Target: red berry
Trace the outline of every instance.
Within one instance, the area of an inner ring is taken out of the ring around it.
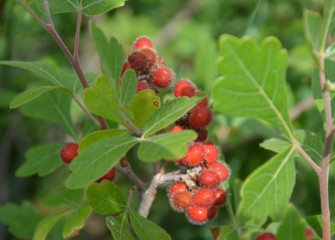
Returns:
[[[221,188],[217,188],[215,191],[215,197],[216,199],[214,203],[215,206],[223,206],[226,202],[227,198],[227,194],[225,190]]]
[[[227,180],[229,178],[230,174],[230,170],[228,166],[229,165],[218,163],[220,162],[213,162],[209,164],[208,165],[208,169],[213,171],[216,172],[219,177],[221,182]]]
[[[68,164],[78,155],[78,151],[79,145],[75,143],[68,143],[61,149],[60,154],[61,159],[67,164]]]
[[[155,64],[156,60],[157,57],[155,51],[154,53],[153,49],[147,48],[143,48],[139,50],[144,56],[146,56],[148,67],[149,68],[150,68]]]
[[[204,188],[201,188],[194,194],[193,199],[195,205],[208,208],[212,206],[216,200],[215,193],[213,190]]]
[[[164,88],[168,87],[172,82],[174,75],[172,71],[168,68],[161,68],[157,70],[153,73],[153,82],[157,87]]]
[[[191,192],[187,190],[186,191],[182,191],[174,193],[171,197],[170,199],[170,203],[173,209],[178,212],[182,212],[183,211],[187,208],[191,207],[193,204],[193,196]]]
[[[194,141],[202,142],[206,141],[208,136],[208,132],[207,128],[193,128],[195,129],[192,129],[196,131],[198,136],[196,140]]]
[[[220,183],[220,179],[217,173],[211,170],[204,170],[200,173],[199,177],[199,181],[200,185],[206,188],[216,188],[218,187]]]
[[[149,89],[149,86],[147,82],[145,81],[138,81],[137,83],[137,87],[136,91],[139,92],[144,90]]]
[[[124,62],[124,63],[122,67],[121,74],[121,78],[123,76],[125,72],[129,69],[131,69],[131,67],[128,61]]]
[[[198,103],[197,103],[196,107],[207,107],[208,105],[208,100],[206,96],[205,98],[204,98]],[[199,94],[198,92],[197,94]]]
[[[311,228],[307,227],[305,230],[305,236],[306,240],[312,239],[315,235],[314,234],[314,233]]]
[[[213,206],[209,208],[208,211],[208,220],[211,220],[215,218],[217,213],[217,208],[214,206]]]
[[[206,107],[196,107],[190,111],[190,114],[188,118],[189,122],[193,127],[197,127],[199,128],[207,126],[210,122],[212,117],[212,114],[210,110]]]
[[[143,48],[152,48],[153,46],[153,44],[151,40],[147,37],[140,37],[138,38],[137,38],[133,44],[133,49],[136,50]]]
[[[219,152],[215,144],[211,143],[212,142],[208,142],[203,144],[204,152],[204,158],[207,163],[209,163],[216,162],[219,158]]]
[[[187,80],[179,80],[176,84],[174,89],[174,93],[176,97],[181,97],[183,96],[192,97],[196,94],[195,93],[196,90],[194,85],[191,81]]]
[[[102,182],[100,181],[107,180],[112,181],[115,177],[116,173],[116,169],[114,167],[103,176],[97,180],[95,181],[99,183]]]
[[[182,126],[176,125],[169,131],[173,133],[174,132],[180,132],[184,129],[181,127]]]
[[[263,233],[257,236],[256,239],[257,240],[276,240],[276,239],[275,235],[269,232],[264,232],[266,233]]]
[[[186,154],[184,158],[184,164],[188,166],[196,166],[200,164],[202,162],[203,158],[204,150],[201,144],[200,144],[197,143],[190,146],[189,147]]]
[[[195,206],[191,206],[193,207],[188,208],[186,212],[186,215],[189,221],[193,224],[200,225],[206,223],[208,219],[208,209],[203,207]]]
[[[187,190],[187,185],[183,182],[179,181],[181,182],[176,182],[170,186],[169,191],[168,189],[168,194],[171,196],[178,192],[185,191]]]
[[[128,61],[132,69],[133,68],[136,72],[138,74],[140,74],[147,73],[152,66],[153,64],[151,60],[144,54],[140,51],[135,51],[130,55],[128,57]]]
[[[175,161],[179,166],[186,167],[184,163],[183,159],[179,159],[175,160]]]

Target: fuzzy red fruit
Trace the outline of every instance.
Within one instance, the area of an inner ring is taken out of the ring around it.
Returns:
[[[207,126],[210,122],[212,118],[212,114],[210,110],[206,107],[196,107],[190,111],[190,114],[188,118],[190,124],[194,127],[199,128]]]
[[[204,150],[201,143],[200,145],[197,143],[190,146],[189,147],[186,154],[184,158],[184,164],[188,166],[196,166],[200,164],[202,162],[203,158]]]
[[[186,215],[190,223],[197,225],[201,225],[207,222],[208,220],[208,209],[203,207],[195,206],[191,206],[193,207],[188,208],[186,212]]]
[[[202,142],[206,141],[208,136],[208,132],[207,128],[193,128],[194,131],[196,131],[198,136],[196,140],[194,141],[198,142]]]
[[[209,163],[216,162],[219,158],[219,153],[218,149],[215,144],[214,144],[211,142],[207,142],[203,144],[204,152],[204,158],[207,163]]]
[[[198,103],[197,103],[196,107],[207,107],[208,105],[208,100],[206,96],[204,99],[203,99]],[[198,92],[197,94],[199,94]]]
[[[264,232],[266,233],[263,233],[257,236],[256,239],[257,240],[276,240],[276,239],[275,235],[269,232]]]
[[[312,232],[311,227],[310,229],[309,227],[305,229],[305,236],[306,240],[310,240],[311,239],[315,236],[313,230]]]
[[[152,48],[153,46],[153,44],[151,40],[147,37],[140,37],[138,38],[137,38],[133,44],[133,49],[135,50],[143,48]]]
[[[220,188],[217,188],[215,191],[215,197],[216,199],[214,203],[214,206],[222,206],[226,203],[227,197],[227,193],[224,189]]]
[[[199,177],[199,181],[200,185],[206,188],[211,188],[213,189],[218,187],[220,183],[220,179],[217,173],[211,170],[204,170],[200,173]]]
[[[60,154],[61,159],[67,164],[68,164],[78,155],[78,151],[79,145],[75,143],[68,143],[61,149]]]
[[[209,208],[208,211],[208,220],[211,220],[215,218],[217,214],[217,208],[214,206],[213,206]]]
[[[125,72],[129,69],[131,69],[131,67],[128,61],[124,62],[124,63],[122,67],[121,74],[121,78],[123,76]]]
[[[183,182],[179,181],[181,182],[176,182],[170,186],[170,187],[168,191],[168,195],[171,196],[178,192],[186,191],[187,189],[187,184],[186,186],[185,182]]]
[[[174,93],[176,97],[183,97],[181,96],[193,97],[195,94],[196,90],[194,85],[191,81],[187,80],[179,80],[176,84],[174,88]]]
[[[177,192],[171,196],[170,201],[171,205],[174,210],[178,212],[182,212],[193,205],[193,196],[191,192],[187,190],[185,191],[183,191]]]
[[[132,69],[134,69],[138,75],[139,74],[148,73],[153,64],[152,63],[148,57],[140,51],[135,51],[130,55],[128,57],[128,61]]]
[[[116,173],[116,169],[114,167],[103,176],[97,180],[95,181],[99,183],[103,181],[104,180],[106,180],[113,181],[113,180],[115,177]]]
[[[156,60],[157,57],[155,51],[154,53],[153,49],[147,48],[143,48],[139,50],[144,56],[146,56],[148,67],[149,68],[150,68],[155,64]]]
[[[201,188],[194,194],[193,199],[195,205],[208,208],[212,206],[214,203],[216,199],[215,193],[213,190],[204,188]]]
[[[171,69],[167,68],[161,68],[157,70],[153,73],[153,82],[157,87],[164,88],[168,87],[172,82],[174,75],[174,74]]]
[[[182,126],[176,125],[169,131],[173,133],[174,132],[180,132],[184,129],[181,127]]]
[[[229,165],[218,163],[220,162],[214,162],[209,164],[208,165],[208,169],[213,171],[216,172],[219,177],[221,182],[227,180],[229,178],[230,174],[230,170],[228,166]]]
[[[139,92],[144,90],[149,89],[149,86],[147,82],[145,81],[138,81],[137,83],[137,87],[136,91]]]

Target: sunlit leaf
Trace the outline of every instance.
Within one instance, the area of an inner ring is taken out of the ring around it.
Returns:
[[[123,211],[123,212],[116,216],[112,216],[106,217],[106,224],[110,231],[111,231],[112,235],[115,240],[124,240],[133,239],[133,237],[130,231],[130,229],[128,217],[128,213],[127,211]]]
[[[54,215],[46,217],[41,220],[36,227],[32,240],[42,240],[47,239],[47,237],[49,233],[54,226],[63,216],[63,214],[57,214],[59,215]]]

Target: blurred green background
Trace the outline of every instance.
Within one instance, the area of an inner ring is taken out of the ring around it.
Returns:
[[[128,0],[125,6],[92,19],[109,37],[114,36],[124,46],[125,52],[129,53],[131,45],[136,37],[144,35],[152,38],[158,51],[164,58],[168,66],[174,69],[178,78],[182,77],[191,79],[203,90],[209,93],[213,82],[217,79],[216,62],[218,53],[217,44],[220,34],[230,34],[240,37],[250,35],[259,41],[268,36],[274,36],[280,39],[284,48],[289,52],[289,64],[287,72],[287,79],[289,91],[289,105],[291,109],[296,109],[297,104],[302,102],[307,104],[307,109],[295,118],[294,123],[297,128],[308,128],[319,133],[322,122],[315,110],[310,107],[310,89],[311,75],[315,66],[310,50],[304,36],[302,18],[304,8],[320,10],[320,0],[201,0],[178,1],[162,0]],[[32,177],[26,178],[16,178],[14,172],[25,160],[24,155],[27,149],[40,143],[65,142],[72,140],[60,129],[51,123],[26,117],[18,110],[9,110],[8,104],[13,97],[39,79],[27,72],[13,68],[0,66],[0,205],[10,202],[20,203],[24,200],[32,201],[37,207],[38,212],[42,214],[48,212],[38,199],[48,193],[48,189],[57,188],[62,184],[68,173],[66,167],[45,178]],[[51,38],[32,18],[18,2],[10,0],[0,0],[0,60],[43,61],[51,62],[60,67],[71,69],[63,54]],[[238,186],[238,180],[243,180],[257,167],[271,157],[272,153],[259,147],[260,142],[278,133],[262,123],[252,120],[240,120],[217,113],[210,127],[210,139],[221,146],[225,159],[232,169],[231,188]],[[217,219],[201,227],[189,225],[183,214],[174,213],[169,206],[164,189],[161,189],[153,205],[149,218],[165,228],[174,239],[210,239],[210,228],[230,223],[226,207],[221,209]],[[303,161],[297,160],[297,182],[292,199],[303,216],[320,213],[317,178]],[[80,53],[83,68],[87,73],[100,71],[98,57],[90,37],[87,17],[83,22],[81,38]],[[53,15],[54,22],[58,31],[71,50],[73,46],[76,16],[72,14]],[[88,225],[75,239],[112,239],[104,224],[104,219],[94,215]],[[151,178],[151,166],[133,161],[134,169],[147,180]],[[115,181],[124,187],[124,193],[131,185],[124,177],[120,176]],[[0,239],[12,239],[5,226],[0,225]],[[236,196],[230,195],[231,201]],[[77,117],[74,110],[73,119]],[[335,197],[332,190],[331,197]]]

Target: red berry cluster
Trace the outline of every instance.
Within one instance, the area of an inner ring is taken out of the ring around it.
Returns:
[[[174,74],[172,70],[166,67],[163,59],[158,55],[156,50],[153,45],[152,41],[146,37],[138,37],[133,44],[133,50],[127,58],[123,65],[121,73],[121,78],[127,69],[133,69],[136,73],[138,81],[137,84],[137,92],[147,89],[151,89],[158,93],[158,88],[166,88],[170,86],[174,78]]]
[[[70,164],[72,161],[78,154],[79,145],[76,143],[68,143],[62,148],[60,152],[60,156],[64,163],[66,164]],[[103,176],[97,180],[95,181],[99,183],[103,180],[108,180],[112,181],[115,177],[116,173],[116,169],[114,167]]]
[[[226,203],[227,194],[225,190],[220,187],[220,183],[227,180],[230,174],[230,170],[228,166],[219,162],[219,149],[212,143],[207,141],[205,142],[195,142],[190,145],[186,154],[182,159],[176,160],[178,164],[188,172],[193,172],[191,179],[194,184],[188,184],[184,181],[175,182],[169,189],[168,194],[172,208],[178,212],[184,212],[191,223],[199,225],[203,224],[212,219],[216,216],[218,206],[222,206]],[[179,128],[179,126],[176,126],[171,130],[174,131]]]

